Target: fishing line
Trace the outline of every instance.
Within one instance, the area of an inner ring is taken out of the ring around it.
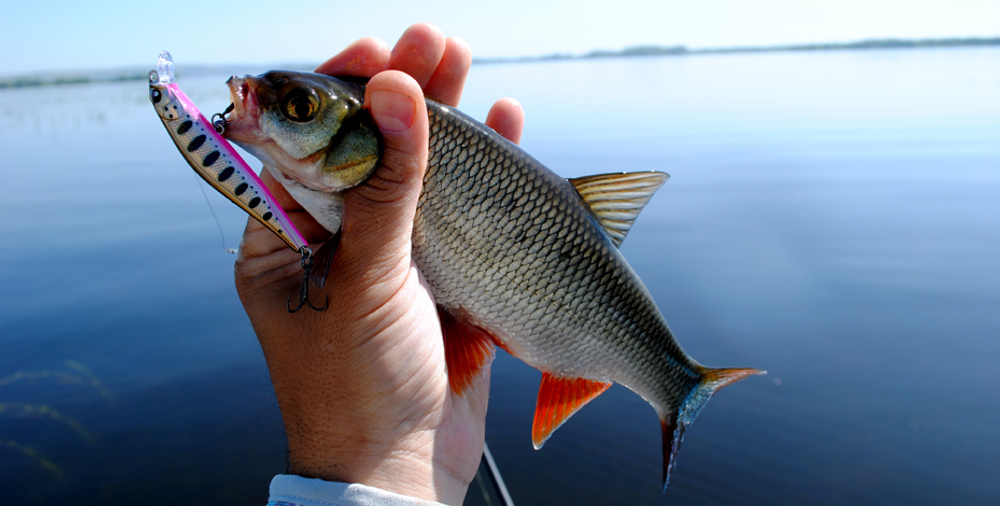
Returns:
[[[238,248],[236,249],[227,247],[223,229],[211,203],[204,188],[204,184],[198,174],[194,173],[198,186],[202,193],[218,228],[220,234],[221,244],[225,251],[231,254],[235,254],[238,252]]]

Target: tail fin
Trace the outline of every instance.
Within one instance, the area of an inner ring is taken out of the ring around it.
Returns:
[[[723,387],[753,375],[766,374],[766,371],[751,368],[729,369],[720,369],[702,368],[702,380],[699,386],[692,390],[680,408],[661,418],[661,425],[663,432],[663,454],[664,458],[663,475],[663,489],[665,493],[669,480],[670,474],[673,468],[675,456],[680,446],[685,429],[691,424],[708,401],[716,391]]]

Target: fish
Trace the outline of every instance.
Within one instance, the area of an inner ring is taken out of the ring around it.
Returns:
[[[663,490],[667,487],[684,432],[719,388],[763,371],[751,368],[709,368],[685,354],[651,295],[618,249],[639,213],[669,176],[661,172],[612,173],[571,179],[562,178],[513,143],[456,109],[428,99],[429,158],[413,226],[412,256],[436,299],[445,342],[446,365],[451,389],[460,395],[491,359],[495,345],[542,372],[532,429],[532,444],[537,450],[573,414],[617,382],[649,401],[660,418],[663,440]],[[227,81],[234,110],[226,116],[225,137],[253,154],[318,222],[335,235],[339,228],[344,193],[366,180],[378,164],[382,147],[377,128],[363,103],[366,80],[278,70],[257,76],[233,77]]]

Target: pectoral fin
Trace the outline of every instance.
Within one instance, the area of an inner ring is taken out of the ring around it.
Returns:
[[[313,257],[313,266],[309,278],[314,283],[320,288],[323,288],[330,271],[334,254],[339,244],[341,234],[338,230],[329,240],[322,244]]]
[[[646,172],[605,174],[569,179],[616,246],[620,246],[639,213],[657,190],[669,179],[669,175],[661,172]]]
[[[587,403],[605,391],[611,386],[611,382],[604,382],[579,378],[562,378],[543,371],[533,424],[532,437],[534,448],[539,449],[554,431],[563,424],[566,420]]]
[[[460,314],[456,315],[445,308],[438,306],[438,312],[441,324],[444,341],[446,364],[450,388],[455,393],[462,394],[471,384],[493,357],[495,352],[493,336],[486,330],[470,322]]]

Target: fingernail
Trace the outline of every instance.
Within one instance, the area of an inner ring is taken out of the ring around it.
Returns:
[[[371,113],[381,131],[389,133],[402,133],[409,129],[413,122],[415,114],[416,105],[409,96],[391,91],[380,90],[371,92]]]

